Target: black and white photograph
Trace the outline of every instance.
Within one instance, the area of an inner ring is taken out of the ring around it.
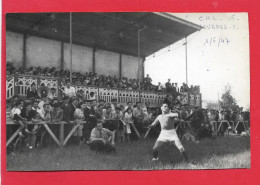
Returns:
[[[248,13],[184,13],[162,12],[51,12],[47,13],[6,13],[6,101],[6,171],[60,171],[83,170],[129,170],[232,169],[251,168],[250,135],[250,70]]]

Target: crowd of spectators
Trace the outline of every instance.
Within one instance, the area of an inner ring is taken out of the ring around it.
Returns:
[[[19,135],[29,137],[28,147],[32,149],[38,145],[40,141],[40,136],[44,129],[45,128],[38,125],[26,124],[30,121],[35,123],[43,121],[50,123],[64,121],[71,123],[75,123],[78,121],[86,121],[88,124],[81,124],[79,128],[74,133],[73,137],[80,145],[88,143],[92,147],[91,143],[95,140],[101,141],[99,137],[107,136],[103,141],[106,143],[108,137],[114,134],[107,130],[102,130],[102,124],[113,120],[117,120],[121,122],[123,126],[117,132],[117,138],[122,142],[130,142],[131,135],[137,135],[134,128],[134,124],[139,131],[146,130],[151,123],[155,120],[157,116],[161,114],[160,107],[151,107],[149,102],[144,103],[138,102],[134,105],[133,102],[128,102],[127,105],[121,104],[117,102],[117,99],[112,99],[112,103],[101,100],[97,101],[94,97],[87,99],[76,92],[74,87],[70,86],[70,83],[68,83],[63,93],[63,97],[59,99],[52,98],[47,94],[42,94],[41,99],[35,91],[35,85],[32,86],[26,99],[23,99],[16,95],[12,99],[7,101],[7,117],[18,123],[20,126]],[[192,125],[196,132],[196,125],[198,125],[198,131],[194,134],[198,139],[200,134],[205,135],[205,130],[212,134],[212,127],[211,122],[224,120],[238,122],[236,121],[242,122],[245,120],[243,112],[229,111],[218,111],[203,109],[199,109],[199,107],[192,107],[188,105],[182,105],[177,99],[172,102],[166,98],[165,101],[173,112],[177,112],[180,120],[188,120],[195,121]],[[51,129],[55,135],[59,134],[57,124],[50,124]],[[7,130],[9,137],[17,128],[18,125],[11,125],[11,127],[16,127],[13,131],[9,126]],[[67,135],[71,129],[72,124],[65,125],[65,135]],[[108,149],[113,148],[110,142]],[[160,133],[160,128],[157,128],[157,133]],[[100,129],[103,134],[99,134]]]
[[[87,85],[105,87],[124,89],[133,90],[139,90],[139,79],[130,79],[125,77],[119,78],[115,76],[108,76],[97,74],[98,73],[86,72],[85,74],[78,72],[72,72],[72,84],[81,85]],[[70,80],[70,70],[58,70],[54,67],[51,68],[47,67],[44,68],[40,67],[32,67],[25,69],[22,67],[16,69],[11,62],[7,62],[6,71],[6,75],[16,74],[35,75],[39,76],[56,77],[61,77],[64,83]],[[169,78],[165,85],[160,82],[156,85],[153,85],[151,77],[147,73],[147,75],[141,83],[140,81],[140,90],[150,91],[165,92],[174,94],[177,93],[187,92],[196,93],[200,93],[200,87],[191,85],[190,87],[184,83],[179,88],[177,83],[171,83]]]

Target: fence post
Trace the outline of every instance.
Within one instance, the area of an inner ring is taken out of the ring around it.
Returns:
[[[99,88],[99,87],[97,87],[98,91],[98,97],[97,95],[98,103],[100,99]]]
[[[18,76],[16,73],[14,76],[14,95],[18,95]]]
[[[61,78],[59,76],[58,81],[58,98],[61,98]]]
[[[37,86],[36,84],[37,88],[37,89],[41,86],[40,81],[40,77],[37,77]]]

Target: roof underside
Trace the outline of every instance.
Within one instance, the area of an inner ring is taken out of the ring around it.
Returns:
[[[119,13],[72,13],[72,37],[73,43],[81,45],[115,52],[134,56],[138,56],[138,30],[143,29],[140,33],[140,55],[142,58],[150,55],[161,49],[166,47],[195,32],[203,28],[198,25],[186,21],[166,13],[153,13],[149,12],[127,13],[117,12]],[[7,30],[56,40],[66,42],[70,41],[70,13],[12,13],[6,15],[6,28]]]

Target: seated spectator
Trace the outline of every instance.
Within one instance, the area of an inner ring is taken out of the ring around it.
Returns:
[[[19,102],[16,102],[15,107],[11,110],[11,114],[10,115],[13,120],[18,123],[19,123],[20,127],[19,128],[19,135],[23,137],[25,136],[22,133],[23,128],[26,128],[26,123],[27,119],[22,117],[21,115],[21,111],[23,106],[23,103],[21,101],[17,101]]]
[[[110,151],[116,152],[116,150],[115,146],[111,144],[111,140],[113,136],[112,132],[107,129],[103,128],[103,126],[101,122],[99,122],[95,125],[97,126],[91,131],[90,142],[90,146],[91,150],[99,151],[112,152]]]

